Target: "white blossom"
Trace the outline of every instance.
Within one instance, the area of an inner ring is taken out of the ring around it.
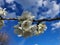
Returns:
[[[38,28],[39,33],[43,33],[47,28],[45,24],[40,24],[39,23]]]
[[[19,17],[18,15],[18,19],[20,20],[33,20],[35,16],[32,15],[31,12],[25,11],[21,14],[23,15]]]
[[[30,32],[32,32],[32,35],[36,35],[37,29],[37,25],[31,25],[29,28]]]
[[[28,20],[27,20],[23,21],[23,23],[21,25],[21,26],[23,29],[27,29],[31,26],[32,22]]]
[[[18,27],[18,28],[22,30],[22,27]]]
[[[20,26],[16,25],[14,27],[15,29],[19,27]]]
[[[15,28],[14,32],[18,35],[22,35],[23,33],[22,27],[17,27],[19,28]]]
[[[0,7],[0,16],[4,15],[5,17],[6,15],[6,10],[5,12],[6,8],[2,9],[4,8]]]

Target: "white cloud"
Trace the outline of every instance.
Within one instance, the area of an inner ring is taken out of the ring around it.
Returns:
[[[43,16],[47,18],[48,17],[53,18],[58,15],[60,11],[59,10],[59,4],[55,4],[57,3],[54,1],[50,3],[52,4],[49,5],[51,5],[49,10],[46,12],[45,13]]]
[[[4,0],[0,0],[0,6],[3,5],[4,5]]]
[[[56,2],[52,2],[53,4],[53,10],[59,10],[59,6],[60,5],[56,4]]]
[[[50,26],[53,26],[52,30],[54,30],[60,28],[60,21],[56,23],[54,23]]]
[[[37,3],[38,6],[42,7],[43,1],[44,0],[38,0]]]
[[[43,1],[44,6],[47,6],[48,5],[48,1],[44,0],[46,1]]]
[[[35,5],[37,0],[14,0],[19,3],[23,6],[24,10],[25,9],[29,8],[34,5]]]
[[[16,13],[15,12],[9,13],[7,11],[6,18],[16,18]]]
[[[33,14],[33,15],[37,16],[38,8],[38,7],[36,3],[38,0],[14,0],[18,3],[21,4],[24,10],[27,10],[32,12]]]
[[[60,11],[59,10],[59,4],[56,3],[56,1],[48,2],[50,1],[43,1],[43,3],[45,6],[46,7],[50,9],[46,12],[42,12],[43,15],[42,16],[46,18],[48,17],[52,18],[58,15]]]
[[[22,35],[17,35],[18,37],[22,37]]]
[[[15,0],[6,0],[7,3],[10,3],[14,1]]]
[[[39,20],[40,19],[44,19],[45,17],[44,16],[40,16]]]
[[[39,44],[35,44],[33,45],[37,45]]]
[[[37,13],[39,10],[38,8],[42,6],[43,3],[48,9],[49,7],[49,9],[46,13],[45,11],[44,17],[48,18],[46,17],[48,17],[52,18],[56,16],[57,14],[58,16],[59,10],[59,4],[56,3],[56,1],[49,2],[48,0],[42,1],[44,0],[14,0],[17,2],[21,4],[26,11],[27,8],[27,10],[32,12],[34,16],[35,15],[37,17],[38,17]],[[32,7],[33,5],[33,9]],[[44,12],[43,11],[43,13],[44,13]],[[43,15],[42,14],[42,16],[43,16]],[[38,19],[39,19],[40,18],[38,18]]]

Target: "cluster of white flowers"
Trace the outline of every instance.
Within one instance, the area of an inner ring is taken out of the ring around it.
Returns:
[[[6,16],[6,10],[5,12],[6,8],[2,9],[4,8],[0,7],[0,18],[2,18],[2,16]],[[3,26],[4,22],[3,20],[0,20],[0,28]]]
[[[38,26],[34,24],[33,26],[32,24],[34,17],[35,16],[31,15],[31,13],[27,11],[25,12],[23,12],[22,16],[18,17],[19,22],[17,23],[19,24],[15,26],[15,30],[16,28],[15,33],[18,34],[19,37],[22,36],[26,37],[29,36],[37,35],[43,32],[46,26],[45,24],[39,24]]]
[[[45,30],[46,32],[47,26],[46,25],[42,23],[43,24],[39,24],[38,27],[38,33],[44,33]]]
[[[2,9],[4,8],[0,7],[0,16],[4,15],[5,17],[6,15],[6,10],[5,12],[6,8]]]

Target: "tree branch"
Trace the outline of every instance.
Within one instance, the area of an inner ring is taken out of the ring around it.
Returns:
[[[49,18],[45,19],[35,20],[32,21],[34,22],[38,22],[49,21],[60,20],[60,17],[56,17],[58,18],[54,18],[48,19]],[[16,18],[0,18],[0,20],[19,20]]]
[[[0,20],[19,20],[16,18],[1,18]]]
[[[32,21],[38,22],[49,21],[51,21],[60,20],[60,17],[56,17],[58,18],[54,18],[48,19],[49,18],[45,19],[38,20],[34,20]]]

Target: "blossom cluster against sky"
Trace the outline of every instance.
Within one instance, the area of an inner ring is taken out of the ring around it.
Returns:
[[[43,19],[43,18],[54,18],[54,17],[59,17],[60,16],[60,0],[0,0],[0,6],[3,6],[3,7],[6,6],[5,8],[7,9],[7,15],[6,18],[16,18],[16,16],[21,15],[20,13],[22,13],[22,8],[23,10],[27,10],[31,12],[36,18],[35,19]],[[30,37],[26,39],[22,37],[20,38],[17,35],[14,34],[14,28],[12,27],[17,24],[17,21],[7,21],[5,20],[5,22],[4,25],[2,29],[0,29],[1,30],[7,32],[10,35],[10,41],[9,41],[9,45],[60,45],[60,21],[52,21],[52,22],[46,22],[46,24],[48,29],[42,34],[37,36]],[[4,4],[7,3],[7,4]],[[20,5],[22,5],[20,6]],[[23,6],[21,7],[21,6]],[[18,5],[17,4],[18,4]],[[19,6],[20,6],[20,7]]]

